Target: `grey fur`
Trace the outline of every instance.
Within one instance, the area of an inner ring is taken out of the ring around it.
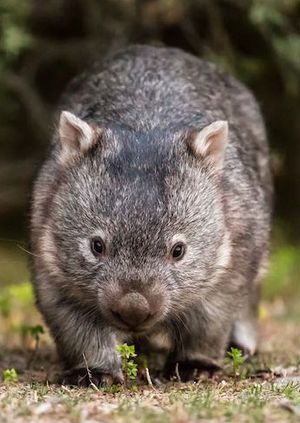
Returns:
[[[34,283],[38,305],[52,333],[67,369],[79,369],[85,366],[83,354],[90,367],[117,380],[122,380],[119,357],[115,353],[115,344],[137,337],[135,333],[118,326],[110,311],[126,293],[135,292],[145,297],[154,317],[138,334],[139,344],[151,344],[151,339],[163,338],[168,357],[166,368],[177,362],[182,363],[182,368],[210,363],[217,368],[231,340],[252,351],[256,348],[255,321],[261,270],[265,264],[269,246],[272,186],[265,130],[259,108],[251,93],[240,83],[223,73],[215,66],[176,49],[132,46],[113,54],[73,81],[66,92],[58,111],[67,110],[86,122],[95,132],[89,150],[62,159],[62,149],[57,130],[53,137],[51,152],[42,167],[34,186],[31,224],[34,259]],[[223,168],[219,171],[192,151],[193,135],[210,123],[221,120],[229,123],[229,141],[225,151]],[[89,239],[97,233],[104,238],[108,247],[105,259],[97,260],[89,251]],[[167,255],[175,239],[187,244],[186,254],[181,261],[172,262]]]

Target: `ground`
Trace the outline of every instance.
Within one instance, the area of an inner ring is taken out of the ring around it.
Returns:
[[[197,383],[181,383],[176,381],[152,387],[147,384],[131,386],[127,388],[115,387],[103,389],[87,388],[73,388],[52,384],[48,382],[59,369],[53,347],[49,346],[47,335],[40,335],[46,338],[35,353],[35,338],[15,334],[12,346],[2,344],[0,367],[1,375],[5,369],[16,369],[18,381],[5,381],[0,384],[0,421],[4,423],[9,422],[20,423],[51,422],[55,421],[81,423],[107,422],[125,423],[138,422],[161,423],[168,422],[181,423],[206,421],[215,422],[295,422],[300,420],[300,328],[296,323],[280,321],[266,317],[260,322],[261,343],[260,354],[249,363],[242,365],[235,377],[230,363],[226,363],[225,370],[210,377],[204,374]],[[20,339],[18,346],[18,335]]]

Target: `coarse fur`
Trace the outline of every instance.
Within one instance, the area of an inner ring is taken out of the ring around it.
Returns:
[[[35,292],[38,305],[51,331],[66,367],[65,382],[82,383],[82,370],[87,364],[100,384],[108,377],[115,381],[122,381],[121,363],[114,346],[125,341],[164,349],[166,357],[166,374],[171,374],[177,362],[187,380],[196,368],[218,368],[230,341],[253,354],[256,348],[255,320],[259,294],[260,273],[265,264],[269,248],[272,190],[266,134],[259,107],[249,90],[213,65],[176,49],[144,46],[131,46],[108,56],[86,73],[72,81],[62,99],[57,115],[58,129],[53,137],[51,150],[34,184],[31,224]],[[105,242],[105,253],[100,257],[92,255],[89,241],[96,236]],[[170,251],[175,242],[182,242],[186,247],[185,255],[178,261],[171,260]],[[130,321],[141,320],[136,330],[132,330],[119,319],[121,312]],[[214,140],[207,145],[207,134]]]

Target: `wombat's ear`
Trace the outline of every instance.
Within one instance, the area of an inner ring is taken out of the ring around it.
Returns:
[[[210,124],[202,129],[198,132],[194,133],[192,137],[189,141],[189,144],[194,154],[194,155],[207,161],[218,169],[222,167],[225,150],[227,144],[228,138],[228,122],[219,120]]]
[[[60,116],[58,132],[62,148],[62,156],[64,160],[74,156],[79,153],[87,151],[92,145],[95,139],[95,130],[90,125],[73,114],[67,111],[62,111]]]

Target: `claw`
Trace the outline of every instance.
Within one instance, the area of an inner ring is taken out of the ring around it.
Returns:
[[[94,385],[97,387],[103,387],[110,386],[114,384],[122,384],[124,381],[123,374],[119,371],[113,374],[105,372],[98,368],[87,369],[85,368],[75,368],[70,370],[65,371],[59,378],[58,382],[64,385],[78,386],[83,387],[89,387],[90,385]]]

